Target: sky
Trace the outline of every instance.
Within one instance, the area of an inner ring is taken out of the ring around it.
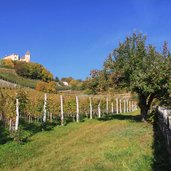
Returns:
[[[31,61],[34,62],[41,63],[56,76],[60,78],[72,76],[76,79],[85,79],[89,74],[92,69],[102,69],[104,61],[112,50],[118,46],[119,41],[123,41],[127,35],[131,35],[134,31],[141,32],[147,35],[148,42],[161,49],[164,41],[167,41],[171,45],[171,0],[0,0],[0,57],[15,53],[23,56],[28,49],[31,54]]]

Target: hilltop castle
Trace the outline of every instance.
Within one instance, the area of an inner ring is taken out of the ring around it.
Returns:
[[[14,61],[21,61],[30,62],[30,53],[28,50],[25,55],[22,57],[21,57],[17,54],[12,54],[4,57],[3,59],[10,59]]]

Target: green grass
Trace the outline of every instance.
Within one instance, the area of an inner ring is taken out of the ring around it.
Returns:
[[[35,88],[37,83],[37,80],[33,80],[25,78],[22,77],[17,75],[14,69],[10,69],[0,68],[0,79],[2,79],[6,81],[8,81],[12,83],[18,84],[25,87]]]
[[[77,123],[71,123],[66,126],[56,126],[53,130],[37,133],[30,137],[28,142],[23,145],[19,145],[12,142],[2,145],[0,145],[0,170],[14,170],[18,171],[22,170],[25,171],[36,170],[40,171],[47,170],[51,171],[55,170],[88,171],[94,170],[101,171],[148,171],[153,170],[153,162],[154,158],[152,144],[153,146],[153,128],[151,124],[138,122],[138,116],[135,114],[117,115],[109,117],[105,117],[100,120],[90,120],[86,119],[85,122]]]

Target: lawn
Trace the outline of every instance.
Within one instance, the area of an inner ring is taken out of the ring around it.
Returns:
[[[27,171],[36,170],[40,171],[47,170],[82,171],[80,170],[89,171],[93,170],[108,171],[148,171],[153,170],[154,165],[153,132],[153,127],[151,124],[139,122],[138,117],[135,113],[133,114],[116,115],[108,117],[104,117],[100,120],[96,119],[90,120],[86,118],[84,122],[76,123],[71,123],[65,126],[56,126],[50,131],[39,132],[30,137],[28,142],[22,145],[16,144],[14,142],[10,142],[0,145],[0,170],[12,170],[21,171],[19,170]]]

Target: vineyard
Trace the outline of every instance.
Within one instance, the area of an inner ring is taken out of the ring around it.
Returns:
[[[16,85],[21,86],[26,87],[35,88],[38,81],[30,79],[25,78],[20,76],[16,74],[15,70],[13,69],[0,68],[0,79],[5,80],[3,81],[7,81],[11,83],[16,84],[14,85],[9,86],[12,87],[16,87]],[[5,85],[6,86],[2,86],[5,84],[1,84],[1,81],[0,83],[1,87],[8,87]]]
[[[84,95],[70,95],[48,94],[44,94],[44,93],[29,89],[20,89],[16,91],[15,89],[9,90],[11,89],[2,89],[0,92],[0,117],[5,127],[8,127],[11,132],[18,129],[19,120],[29,123],[36,123],[41,122],[39,123],[53,122],[57,124],[61,122],[61,125],[64,125],[71,121],[77,121],[77,122],[81,121],[86,117],[91,119],[96,117],[100,118],[102,115],[112,113],[112,114],[116,113],[116,114],[128,112],[132,111],[137,109],[136,102],[127,97],[123,95],[118,96],[118,95],[113,96],[109,95],[96,95],[92,96]]]
[[[152,124],[140,123],[139,111],[137,109],[137,101],[128,94],[103,95],[61,94],[45,94],[41,92],[25,88],[23,89],[0,89],[0,152],[1,156],[0,161],[0,170],[50,170],[111,170],[152,170],[157,167],[161,166],[163,168],[168,167],[167,160],[162,162],[155,158],[155,150],[161,150],[158,146],[154,147],[152,144],[157,140],[153,136]],[[162,149],[159,154],[167,158],[166,152]],[[8,130],[9,134],[3,130]]]

